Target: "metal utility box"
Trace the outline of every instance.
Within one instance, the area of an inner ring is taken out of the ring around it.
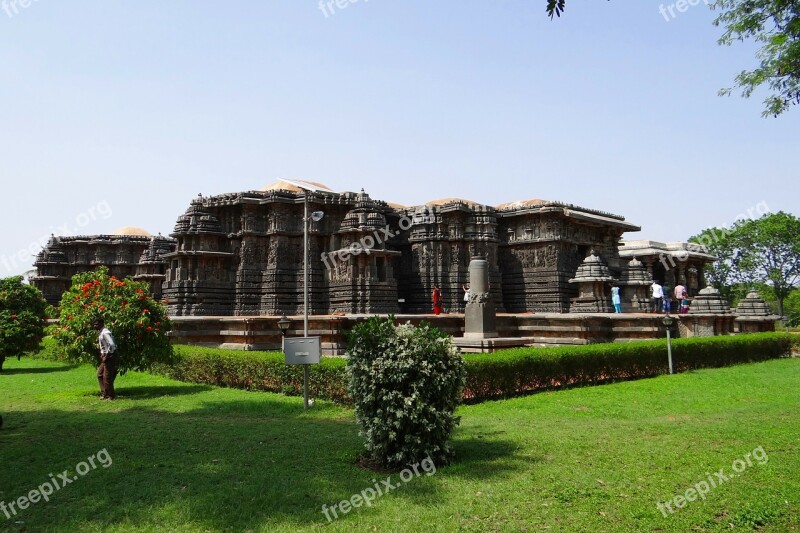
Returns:
[[[301,365],[316,364],[320,362],[321,356],[321,346],[320,337],[287,337],[284,340],[285,363],[291,365]]]

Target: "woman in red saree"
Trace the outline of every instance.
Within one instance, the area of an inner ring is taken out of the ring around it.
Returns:
[[[438,286],[434,286],[432,294],[433,306],[433,311],[435,315],[439,315],[442,310],[442,296],[441,291]]]

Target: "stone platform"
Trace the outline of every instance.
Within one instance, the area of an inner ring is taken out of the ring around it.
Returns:
[[[464,339],[464,314],[427,315],[423,314],[395,315],[396,322],[418,324],[425,322],[439,328],[454,337],[456,344],[466,351],[488,352],[516,346],[538,346],[579,345],[607,342],[626,342],[666,337],[666,331],[662,321],[663,315],[628,313],[617,314],[595,313],[588,314],[542,313],[497,314],[497,339]],[[281,337],[276,316],[240,317],[209,317],[172,317],[173,329],[171,335],[175,343],[244,350],[281,350]],[[309,316],[309,335],[321,337],[323,353],[327,355],[343,355],[347,347],[346,333],[357,324],[374,315]],[[673,315],[679,323],[672,334],[676,337],[723,335],[752,329],[741,328],[735,314],[696,314],[692,315]],[[292,316],[287,336],[301,336],[303,332],[303,316]],[[760,331],[774,331],[774,322],[761,321],[753,326]]]

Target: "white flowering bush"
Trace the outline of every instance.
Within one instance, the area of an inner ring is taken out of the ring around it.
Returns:
[[[349,393],[354,402],[356,416],[369,458],[384,467],[400,468],[428,457],[438,466],[449,463],[453,455],[449,442],[452,432],[461,419],[453,414],[460,401],[466,378],[466,371],[463,359],[449,336],[440,330],[424,325],[417,327],[410,324],[395,326],[393,318],[383,319],[374,317],[352,329],[349,341],[347,372]]]

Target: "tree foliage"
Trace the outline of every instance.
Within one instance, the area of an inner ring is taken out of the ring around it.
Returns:
[[[765,85],[772,93],[764,100],[765,108],[762,114],[776,116],[787,110],[790,106],[800,103],[800,3],[795,0],[717,0],[711,7],[721,11],[713,24],[727,28],[718,41],[723,45],[730,45],[737,41],[753,39],[762,45],[756,55],[760,63],[755,69],[742,71],[735,78],[736,87],[740,88],[744,97],[750,97],[757,88]],[[727,88],[719,92],[724,95],[730,94],[734,88]]]
[[[784,302],[784,312],[787,318],[787,324],[793,327],[800,325],[800,289],[794,289],[787,297]]]
[[[38,351],[44,332],[47,305],[40,291],[34,287],[23,283],[23,278],[18,276],[0,279],[0,368],[1,370],[6,357],[15,355],[18,357],[25,352]]]
[[[792,106],[800,103],[800,3],[796,0],[715,0],[710,7],[720,12],[713,24],[723,26],[725,30],[718,42],[722,45],[730,45],[738,41],[753,40],[762,45],[755,57],[760,61],[756,68],[740,72],[735,78],[735,87],[721,89],[720,95],[729,95],[738,87],[744,97],[750,97],[758,87],[764,86],[771,92],[764,102],[763,116],[778,116]],[[550,17],[561,16],[565,9],[565,0],[548,0],[546,10]]]
[[[783,302],[800,281],[800,219],[786,213],[778,213],[766,215],[756,220],[748,220],[740,224],[736,230],[736,241],[737,247],[734,262],[741,280],[746,283],[764,283],[770,285],[778,302],[780,315],[784,313]]]
[[[783,302],[800,282],[800,220],[790,214],[779,212],[765,215],[760,218],[740,220],[730,228],[710,228],[698,235],[691,237],[690,241],[705,245],[719,259],[706,267],[706,279],[732,301],[736,294],[736,288],[756,287],[763,284],[768,286],[778,303],[778,313],[784,314]]]
[[[732,304],[735,299],[735,287],[737,283],[736,271],[733,262],[734,247],[735,247],[731,229],[724,227],[711,227],[698,234],[689,238],[689,242],[694,242],[705,246],[710,254],[716,257],[715,261],[706,265],[704,273],[707,283],[719,290],[722,295]]]
[[[117,347],[116,355],[119,359],[120,373],[130,370],[144,370],[156,363],[172,363],[173,351],[167,335],[171,327],[164,305],[153,300],[148,293],[149,285],[128,278],[121,280],[109,275],[107,267],[102,267],[96,271],[73,275],[71,288],[62,295],[59,323],[53,330],[53,334],[68,361],[98,363],[97,331],[93,328],[94,321],[100,317],[113,334]]]
[[[563,12],[565,8],[565,0],[548,0],[547,5],[547,11],[548,15],[552,18],[556,16],[560,17]]]

